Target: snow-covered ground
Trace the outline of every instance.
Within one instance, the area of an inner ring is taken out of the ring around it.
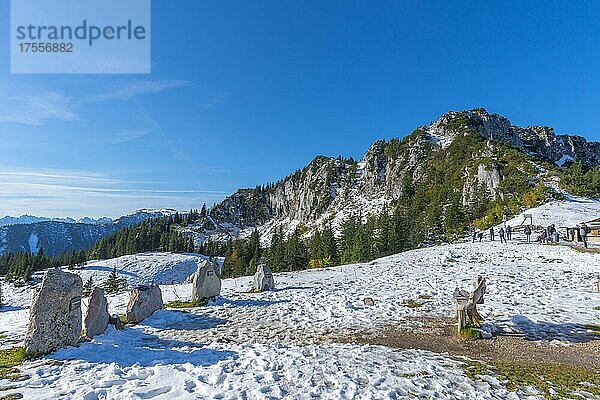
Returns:
[[[222,298],[208,305],[185,312],[174,310],[161,310],[139,325],[119,332],[111,328],[104,334],[76,348],[63,349],[45,358],[26,363],[23,369],[32,378],[16,384],[18,388],[4,393],[21,392],[26,398],[121,399],[202,399],[206,398],[237,399],[319,398],[328,399],[383,399],[421,396],[425,398],[518,398],[495,379],[474,382],[466,376],[457,361],[435,353],[413,350],[394,350],[386,347],[340,344],[337,338],[389,324],[408,325],[418,316],[449,316],[453,314],[452,292],[456,286],[471,289],[478,274],[487,277],[488,288],[484,303],[480,308],[487,331],[520,332],[531,339],[552,341],[561,347],[591,335],[582,324],[600,324],[600,294],[596,292],[596,282],[600,272],[600,255],[579,252],[567,246],[490,242],[462,243],[416,250],[380,259],[370,263],[275,275],[277,290],[260,294],[249,293],[251,277],[223,281]],[[31,290],[9,288],[5,284],[7,308],[0,312],[0,325],[10,330],[9,338],[22,340],[25,334]],[[191,284],[162,285],[164,300],[189,299]],[[110,297],[111,313],[124,313],[128,294]],[[148,268],[135,270],[140,282],[159,281],[154,275],[165,271]],[[425,304],[412,309],[402,304],[409,299]],[[363,305],[364,297],[376,299],[374,308]],[[181,257],[176,255],[164,255],[165,259]]]
[[[543,227],[555,224],[557,228],[566,227],[573,227],[583,222],[587,222],[593,219],[600,217],[600,201],[581,197],[567,195],[566,200],[554,201],[549,202],[539,207],[533,208],[526,211],[522,214],[506,222],[511,226],[518,226],[524,223],[524,219],[523,214],[532,214],[533,225]],[[530,224],[529,220],[524,224]]]
[[[185,254],[163,253],[150,253],[152,252],[124,256],[112,259],[104,260],[95,260],[86,263],[83,270],[74,271],[82,276],[84,282],[91,276],[93,281],[99,284],[105,281],[112,270],[116,268],[119,275],[127,280],[129,286],[154,283],[159,284],[171,284],[182,283],[195,272],[198,262],[208,258],[202,255],[189,253]],[[220,265],[222,262],[222,258],[218,256],[217,261]]]

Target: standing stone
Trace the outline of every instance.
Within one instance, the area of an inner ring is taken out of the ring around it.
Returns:
[[[126,315],[126,320],[128,324],[135,324],[140,322],[151,315],[156,311],[163,308],[162,294],[159,285],[153,285],[151,286],[139,286],[133,289],[127,308]]]
[[[94,287],[90,295],[87,311],[84,321],[85,334],[88,338],[92,338],[97,335],[103,334],[108,325],[110,317],[108,310],[108,303],[103,290],[99,287]]]
[[[39,287],[35,289],[30,310],[30,318],[28,330],[25,340],[26,353],[30,355],[46,354],[62,347],[77,345],[80,336],[82,324],[81,302],[83,287],[82,280],[79,275],[69,273],[57,268],[47,270]]]
[[[253,285],[253,291],[259,292],[271,290],[275,287],[274,283],[274,279],[271,271],[267,264],[262,264],[257,267],[257,270],[254,276]]]
[[[204,299],[208,299],[216,297],[220,295],[221,285],[221,281],[217,272],[217,266],[215,262],[210,262],[207,260],[203,260],[198,266],[193,278],[192,287],[192,301],[196,302]]]

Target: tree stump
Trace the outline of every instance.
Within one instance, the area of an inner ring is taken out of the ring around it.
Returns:
[[[484,302],[483,298],[486,289],[485,278],[478,276],[475,289],[472,294],[457,287],[453,293],[453,297],[456,304],[456,317],[458,321],[458,334],[460,332],[469,326],[480,327],[480,323],[482,319],[477,310],[477,304],[481,304]]]

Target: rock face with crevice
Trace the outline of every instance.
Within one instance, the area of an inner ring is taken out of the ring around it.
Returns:
[[[85,335],[89,338],[93,338],[94,336],[102,334],[106,330],[109,323],[110,316],[108,310],[108,302],[106,297],[102,288],[98,287],[94,287],[89,297],[88,307],[84,321],[84,325]]]
[[[132,290],[125,317],[128,324],[136,324],[151,316],[154,312],[163,308],[163,302],[161,290],[158,285],[154,285],[150,286],[138,286]]]
[[[25,342],[25,348],[28,355],[46,354],[65,346],[75,346],[79,341],[82,325],[81,301],[83,290],[82,278],[76,274],[69,273],[57,268],[47,269],[40,286],[35,289],[30,310],[30,320]]]

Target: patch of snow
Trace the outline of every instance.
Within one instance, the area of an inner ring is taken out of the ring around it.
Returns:
[[[32,254],[36,254],[38,251],[39,250],[38,245],[38,237],[36,233],[32,233],[29,238],[28,242],[29,246],[29,250]]]
[[[562,167],[565,163],[574,161],[573,157],[572,157],[568,155],[564,155],[555,163],[560,167]]]
[[[568,195],[566,200],[552,201],[535,208],[525,211],[520,215],[509,220],[507,224],[514,227],[522,224],[524,220],[523,214],[531,214],[535,226],[545,227],[554,224],[558,227],[572,227],[582,222],[586,222],[596,218],[600,215],[600,201],[587,198]]]
[[[98,284],[105,281],[112,270],[116,267],[118,275],[126,279],[130,287],[145,284],[173,284],[185,282],[196,270],[198,262],[209,258],[199,254],[187,253],[183,254],[167,253],[141,253],[133,255],[128,255],[113,259],[89,261],[85,265],[84,269],[71,271],[79,274],[85,282],[90,277]],[[222,258],[218,257],[217,262],[222,265]]]

